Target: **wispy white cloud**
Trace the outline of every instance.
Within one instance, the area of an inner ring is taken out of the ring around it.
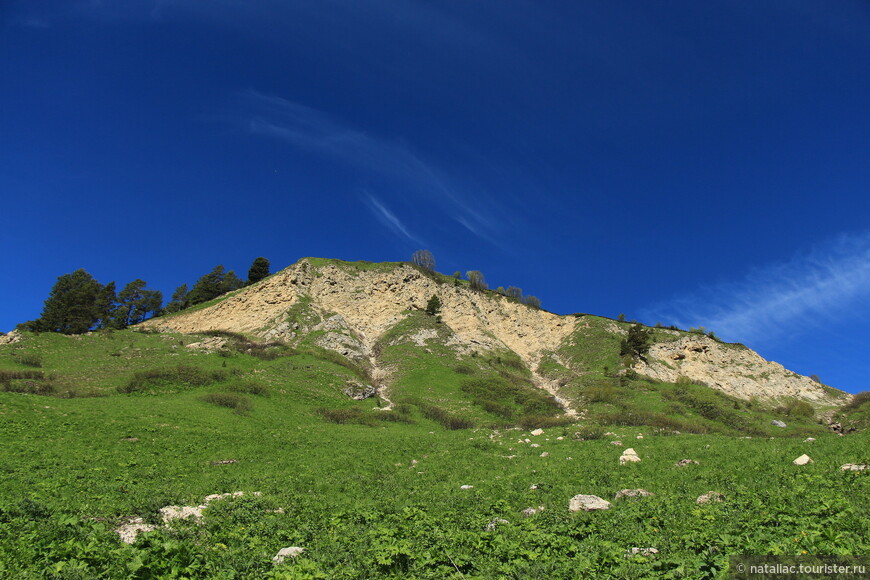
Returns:
[[[249,89],[241,95],[246,105],[243,115],[244,128],[253,134],[280,139],[300,149],[315,152],[340,161],[365,173],[374,174],[400,185],[404,195],[412,195],[441,210],[479,237],[490,240],[499,226],[492,213],[478,210],[470,199],[460,193],[450,177],[433,163],[425,161],[407,144],[398,140],[389,140],[373,135],[342,122],[320,111],[286,99]]]
[[[364,200],[379,221],[398,234],[421,245],[426,245],[418,237],[410,233],[402,221],[380,201],[372,195],[367,195]]]
[[[864,309],[870,298],[870,231],[860,234],[844,235],[816,247],[812,251],[797,256],[788,261],[752,271],[743,280],[703,289],[695,294],[679,297],[643,312],[644,319],[671,321],[682,327],[701,326],[714,331],[724,339],[757,344],[774,341],[817,325],[843,319],[856,309]]]

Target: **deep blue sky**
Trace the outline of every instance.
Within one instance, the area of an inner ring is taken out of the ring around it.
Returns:
[[[307,255],[356,260],[407,260],[415,249],[430,248],[442,272],[482,270],[491,286],[516,285],[541,298],[544,308],[560,313],[582,312],[711,329],[727,340],[743,342],[789,368],[853,392],[870,389],[870,138],[870,5],[865,0],[809,1],[599,1],[595,2],[351,0],[7,0],[0,4],[0,272],[0,331],[38,316],[56,277],[83,267],[103,283],[143,278],[166,295],[221,263],[244,276],[254,257],[266,256],[277,270]]]

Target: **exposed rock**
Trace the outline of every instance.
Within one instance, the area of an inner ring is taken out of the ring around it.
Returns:
[[[0,333],[0,345],[10,344],[14,344],[23,340],[23,336],[16,330],[14,330],[6,334]]]
[[[216,336],[206,338],[198,342],[191,343],[186,345],[186,348],[194,350],[200,350],[206,352],[214,352],[222,350],[226,345],[228,341],[227,338]]]
[[[511,523],[507,520],[502,518],[496,518],[487,523],[484,529],[487,531],[492,531],[496,529],[500,525],[506,525]]]
[[[795,374],[777,363],[765,360],[755,352],[741,345],[721,343],[707,336],[670,332],[676,340],[652,344],[646,356],[646,361],[638,361],[633,368],[637,373],[665,382],[675,382],[681,377],[717,389],[737,398],[748,400],[754,397],[767,400],[785,397],[797,397],[818,404],[842,404],[847,396],[833,394],[808,377]]]
[[[463,485],[459,487],[463,490],[473,489],[474,486],[470,485]]]
[[[722,493],[713,491],[703,494],[696,499],[696,503],[700,504],[715,503],[720,503],[724,501],[725,497]]]
[[[295,558],[301,555],[305,550],[303,547],[286,547],[279,550],[277,554],[273,557],[272,562],[276,565],[280,564],[284,562],[286,558]]]
[[[158,511],[164,524],[167,524],[176,519],[184,519],[193,518],[198,521],[201,520],[203,511],[207,506],[203,505],[199,506],[177,506],[172,505],[163,507]]]
[[[548,457],[550,454],[547,452],[542,452],[540,455],[540,457]]]
[[[539,448],[540,446],[540,444],[534,443],[530,445],[530,448]]]
[[[693,464],[697,465],[699,462],[695,460],[687,459],[683,459],[675,463],[676,466],[681,467],[687,466]]]
[[[618,446],[622,446],[623,444],[622,442],[617,440],[618,441],[611,441],[610,444],[613,445]]]
[[[812,437],[808,437],[802,442],[807,443],[811,443],[816,441],[816,439]]]
[[[771,425],[781,428],[786,428],[787,424],[782,421],[778,420],[771,420]]]
[[[637,434],[636,439],[640,440],[644,439],[644,436],[642,435],[638,435]]]
[[[375,396],[378,391],[374,386],[351,382],[343,391],[345,395],[355,400],[363,400]]]
[[[844,471],[863,471],[868,469],[868,465],[864,464],[860,464],[846,463],[848,464],[841,465],[840,469]]]
[[[655,494],[644,489],[624,489],[617,492],[614,499],[630,498],[645,497],[650,497],[655,495]]]
[[[611,503],[595,495],[586,495],[580,494],[572,497],[569,503],[569,511],[575,512],[580,511],[587,511],[606,510],[611,508]]]
[[[538,506],[537,508],[533,507],[529,507],[525,509],[520,512],[523,517],[530,517],[541,512],[545,511],[545,506]]]
[[[804,454],[794,460],[793,463],[795,465],[800,465],[798,466],[806,465],[810,463],[813,463],[813,461],[808,455]]]
[[[138,534],[153,531],[157,529],[157,525],[148,524],[141,518],[137,517],[132,519],[116,528],[114,531],[119,535],[122,542],[129,544],[135,543]]]
[[[633,448],[627,448],[620,457],[619,460],[620,466],[629,463],[639,462],[642,460],[638,455]]]
[[[531,435],[534,436],[538,436],[543,434],[545,432],[541,429],[539,428],[530,432]]]
[[[653,547],[648,547],[644,548],[638,547],[633,547],[626,551],[626,557],[640,556],[649,557],[658,554],[659,550]]]
[[[234,459],[228,459],[226,460],[212,461],[210,464],[215,466],[220,465],[234,464],[239,462],[238,460]]]

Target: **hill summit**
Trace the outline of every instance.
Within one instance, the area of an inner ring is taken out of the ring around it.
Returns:
[[[187,333],[221,332],[242,334],[292,346],[311,345],[331,351],[364,369],[384,398],[402,391],[403,386],[415,381],[439,381],[445,369],[467,373],[486,360],[497,359],[512,370],[500,372],[549,392],[572,417],[597,400],[618,397],[630,381],[674,383],[709,387],[736,399],[775,402],[793,398],[820,406],[842,404],[848,395],[766,360],[743,345],[725,343],[703,334],[663,328],[645,328],[647,345],[642,354],[626,354],[623,346],[631,328],[640,325],[586,314],[556,315],[494,291],[473,289],[469,282],[405,263],[348,262],[318,258],[304,258],[293,265],[253,285],[191,309],[147,321],[139,329]],[[438,298],[438,312],[426,312],[433,296]]]

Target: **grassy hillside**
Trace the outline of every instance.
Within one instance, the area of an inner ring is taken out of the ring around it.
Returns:
[[[349,384],[366,382],[370,369],[304,341],[292,348],[227,333],[191,336],[123,331],[69,337],[46,333],[0,349],[0,471],[0,576],[20,578],[527,578],[720,577],[731,553],[864,554],[870,541],[868,472],[842,472],[841,463],[870,463],[866,433],[837,438],[806,417],[786,418],[788,429],[769,426],[770,412],[695,385],[613,378],[586,344],[558,354],[563,363],[589,368],[583,380],[565,383],[589,403],[589,418],[575,424],[552,424],[536,437],[528,429],[559,415],[529,388],[529,372],[508,352],[457,353],[446,347],[450,330],[419,311],[384,337],[378,347],[381,364],[391,367],[393,411],[377,410],[386,401],[354,401],[341,392]],[[210,503],[201,522],[180,521],[140,535],[135,545],[123,544],[112,530],[135,516],[158,526],[164,505],[199,505],[208,494],[247,492],[247,496]],[[614,502],[609,511],[571,514],[567,503],[575,494],[594,494]],[[287,545],[305,547],[303,555],[276,567],[271,557]],[[623,488],[644,488],[657,495],[633,500],[612,499]],[[695,498],[711,490],[725,494],[723,504],[698,505]],[[620,467],[617,457],[632,445],[643,461]],[[656,547],[658,555],[625,557],[632,547]],[[807,452],[815,463],[799,468],[790,462]],[[432,331],[421,347],[412,338],[422,330]],[[205,340],[214,352],[186,347]],[[542,506],[546,509],[527,518],[521,511]],[[686,457],[700,464],[676,467]],[[766,436],[727,437],[740,432]],[[818,441],[802,442],[810,432]]]

